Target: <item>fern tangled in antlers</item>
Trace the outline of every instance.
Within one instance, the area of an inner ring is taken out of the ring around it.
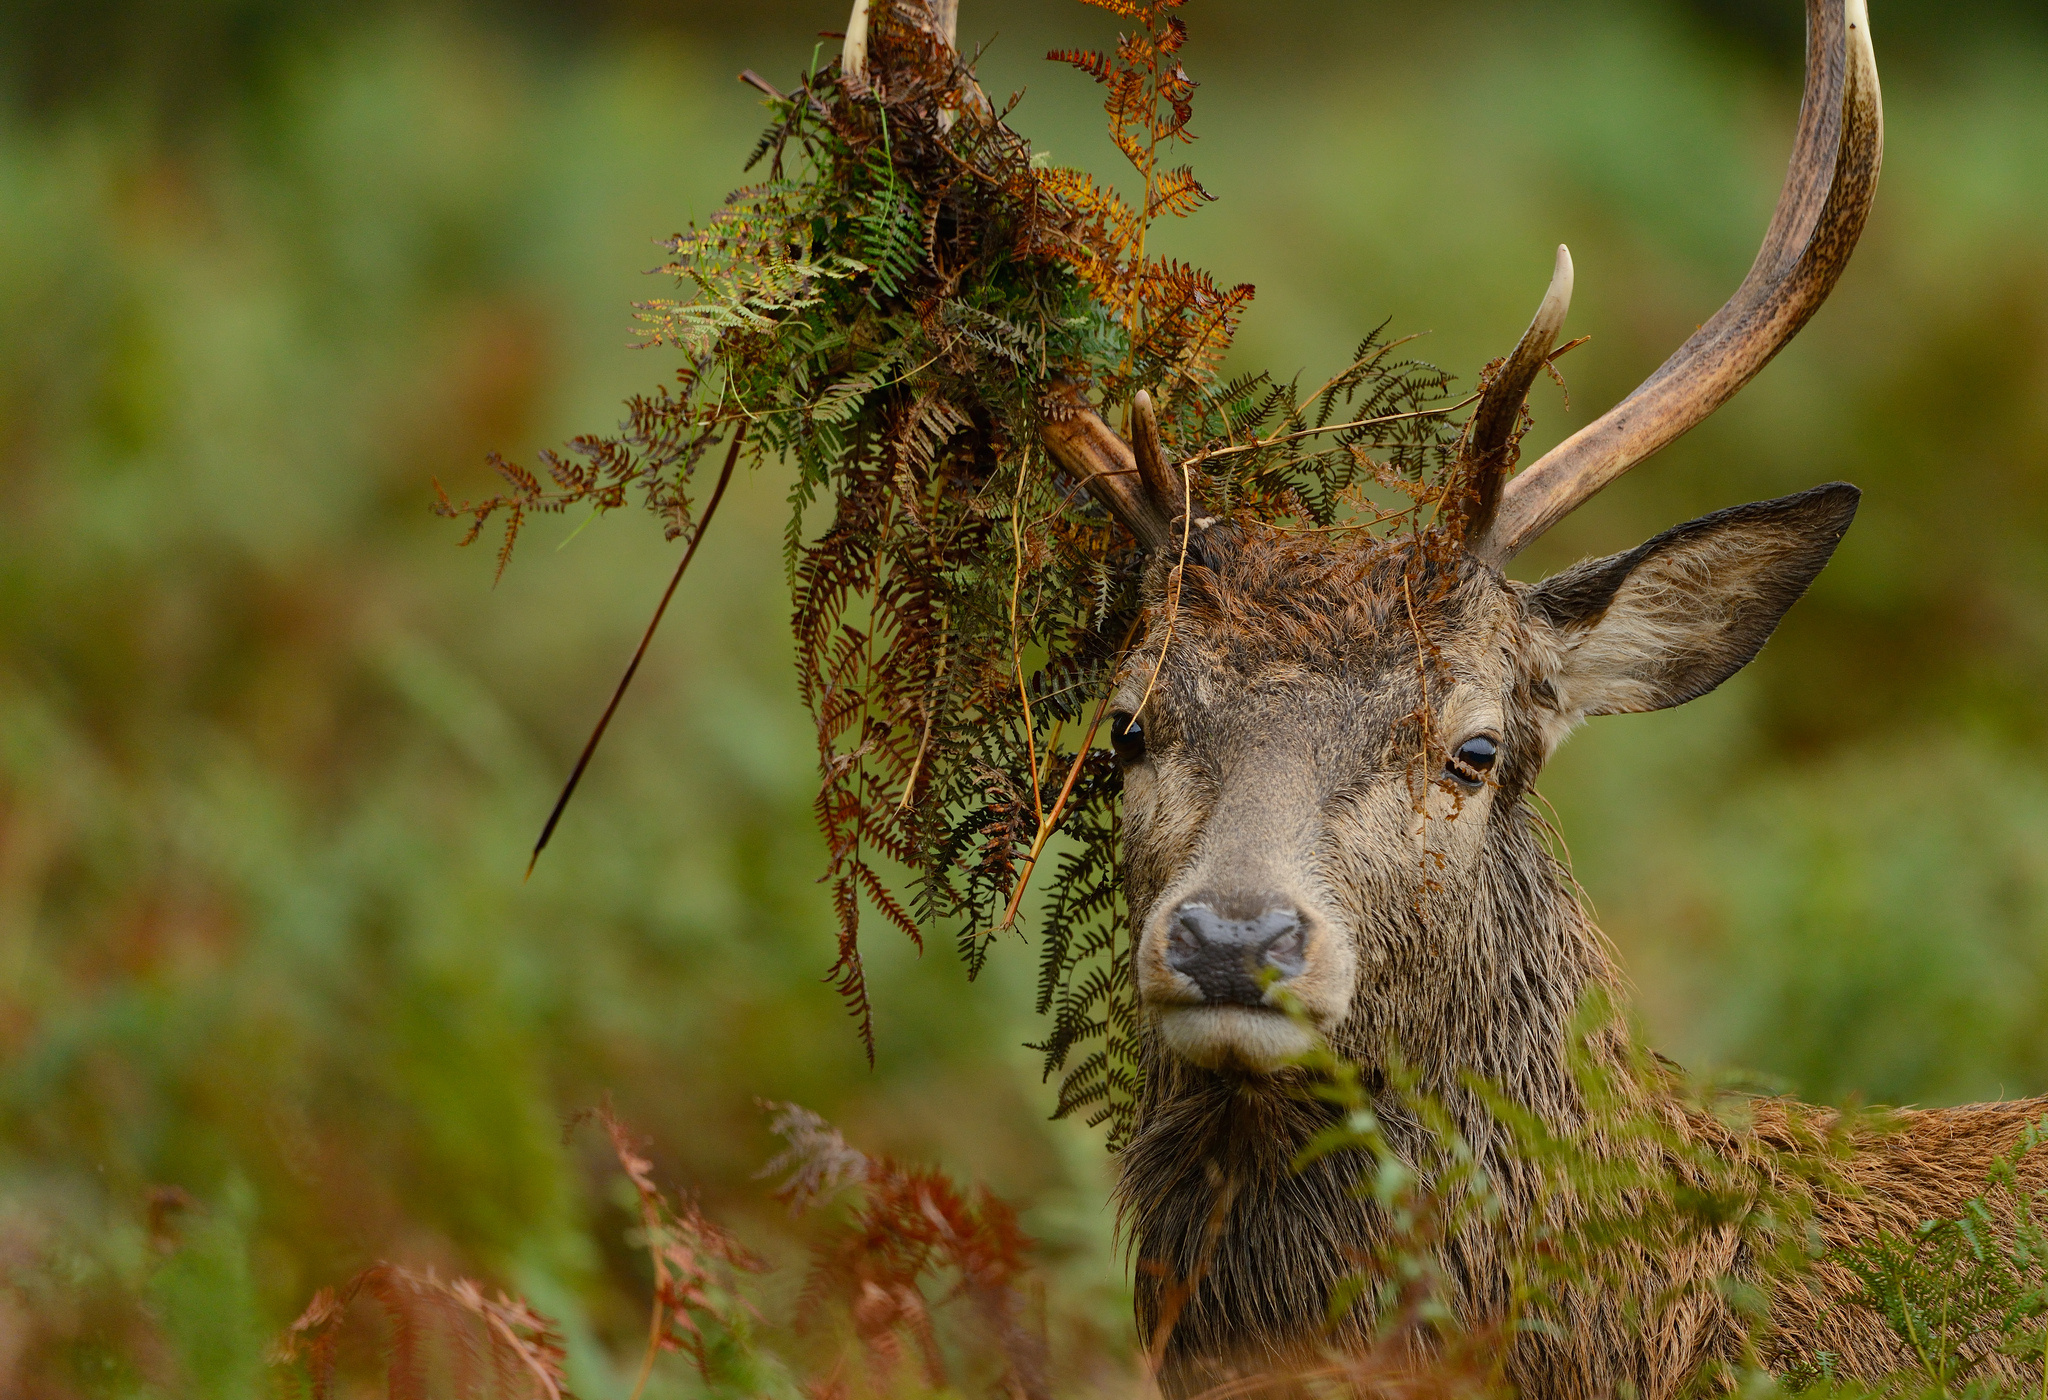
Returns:
[[[673,384],[632,400],[617,436],[577,438],[533,472],[494,457],[508,491],[437,510],[470,521],[469,540],[502,515],[501,569],[526,518],[579,505],[607,511],[636,499],[694,547],[737,462],[780,458],[796,468],[786,546],[801,690],[816,724],[822,782],[817,804],[839,933],[833,975],[872,1057],[874,1036],[858,931],[877,915],[919,944],[930,929],[953,930],[971,974],[1017,915],[1026,882],[1058,833],[1057,884],[1042,914],[1041,1010],[1051,1014],[1046,1073],[1065,1073],[1060,1103],[1123,1135],[1132,1101],[1135,1039],[1128,938],[1114,864],[1115,766],[1095,742],[1109,678],[1138,629],[1140,550],[1040,447],[1041,424],[1084,385],[1108,408],[1150,389],[1199,511],[1309,528],[1402,528],[1439,502],[1460,442],[1451,380],[1376,331],[1345,371],[1312,393],[1260,373],[1222,383],[1217,369],[1253,291],[1147,251],[1153,221],[1190,214],[1210,197],[1171,151],[1194,138],[1179,0],[1088,0],[1133,22],[1113,53],[1055,52],[1105,86],[1112,138],[1143,179],[1136,205],[1080,171],[1035,165],[1029,143],[991,106],[926,0],[862,0],[845,59],[804,74],[787,94],[754,77],[773,116],[748,168],[765,167],[766,182],[735,192],[707,225],[671,239],[669,267],[690,295],[640,306],[645,341],[680,353]],[[722,445],[725,470],[700,514],[698,467]]]

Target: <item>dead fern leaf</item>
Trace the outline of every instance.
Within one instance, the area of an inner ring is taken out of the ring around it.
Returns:
[[[339,1331],[354,1300],[368,1295],[386,1322],[386,1386],[390,1400],[427,1400],[436,1374],[451,1373],[458,1393],[520,1399],[573,1400],[565,1375],[563,1342],[553,1323],[522,1300],[501,1291],[492,1297],[477,1281],[464,1278],[444,1280],[435,1273],[382,1262],[360,1272],[338,1288],[322,1288],[272,1351],[274,1365],[304,1366],[312,1400],[330,1400],[335,1395]],[[482,1383],[480,1364],[491,1361],[495,1380],[488,1388]]]
[[[1135,1094],[1136,1031],[1113,858],[1116,776],[1084,730],[1140,617],[1141,554],[1123,530],[1044,457],[1039,435],[1053,377],[1087,381],[1106,410],[1149,388],[1160,401],[1162,439],[1189,466],[1188,504],[1200,512],[1313,530],[1355,518],[1396,529],[1456,454],[1447,376],[1370,340],[1354,365],[1311,396],[1262,374],[1223,384],[1219,369],[1254,290],[1157,253],[1147,243],[1156,219],[1192,215],[1210,196],[1166,148],[1191,141],[1196,83],[1183,62],[1189,33],[1171,0],[1090,0],[1127,22],[1113,50],[1058,49],[1051,56],[1099,83],[1111,140],[1143,183],[1130,201],[1090,174],[1037,161],[1027,140],[981,98],[970,65],[935,35],[921,0],[873,0],[863,73],[827,66],[767,92],[770,124],[755,153],[767,176],[667,244],[679,294],[641,307],[644,338],[679,357],[673,383],[632,401],[618,434],[578,438],[536,472],[495,461],[506,489],[481,501],[433,505],[476,530],[504,516],[503,564],[524,521],[573,506],[604,512],[637,499],[676,537],[695,520],[697,472],[712,446],[745,424],[748,461],[788,461],[796,474],[785,541],[799,687],[813,722],[820,783],[815,805],[835,928],[831,980],[872,1057],[876,1035],[860,933],[880,921],[922,946],[928,931],[951,930],[971,973],[1019,913],[1039,919],[1047,1073],[1063,1076],[1061,1103],[1125,1130]],[[1024,879],[1060,831],[1083,844],[1037,911],[1021,909]],[[1358,492],[1397,482],[1401,509],[1382,512]],[[1060,774],[1068,799],[1045,804]]]

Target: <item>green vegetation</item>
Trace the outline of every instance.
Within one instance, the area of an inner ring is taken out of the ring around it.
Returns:
[[[921,948],[927,935],[951,931],[971,977],[1016,919],[1042,856],[1064,849],[1038,934],[1046,1075],[1062,1074],[1060,1114],[1083,1108],[1116,1147],[1129,1133],[1137,1083],[1135,1018],[1116,853],[1117,778],[1098,744],[1108,678],[1137,629],[1143,549],[1040,443],[1042,422],[1072,412],[1071,386],[1084,386],[1106,410],[1146,390],[1184,491],[1191,509],[1310,530],[1421,530],[1459,483],[1461,441],[1450,377],[1375,329],[1318,390],[1262,372],[1217,376],[1252,291],[1147,248],[1155,222],[1192,213],[1211,198],[1174,152],[1192,142],[1193,94],[1177,0],[1092,0],[1133,23],[1111,51],[1054,51],[1105,88],[1111,143],[1129,160],[1137,187],[1130,201],[1084,172],[1049,164],[995,111],[963,59],[914,6],[864,9],[858,58],[815,65],[789,94],[764,82],[772,118],[749,163],[770,178],[730,194],[715,215],[667,242],[683,295],[639,304],[647,343],[681,352],[673,384],[633,398],[618,436],[585,435],[539,455],[545,475],[492,455],[506,492],[457,505],[441,492],[436,511],[468,522],[467,544],[501,516],[500,577],[530,516],[616,509],[635,497],[686,545],[680,583],[741,461],[789,463],[796,470],[785,542],[801,696],[816,729],[821,788],[816,807],[839,937],[831,976],[873,1057],[873,1017],[860,938],[863,923],[891,924]],[[534,848],[537,861],[611,717],[606,711]],[[719,447],[725,460],[700,511],[690,497]]]
[[[1852,1302],[1881,1313],[1919,1365],[1909,1382],[1944,1396],[1962,1388],[1981,1395],[1995,1392],[1979,1374],[1989,1356],[2000,1353],[2038,1365],[2048,1342],[2048,1273],[2048,1237],[2039,1214],[2043,1198],[2027,1195],[2014,1170],[2019,1159],[2048,1141],[2048,1118],[2029,1127],[2012,1151],[1993,1160],[1984,1193],[1968,1201],[1956,1218],[1923,1221],[1909,1236],[1890,1231],[1843,1252],[1843,1261],[1861,1286]],[[1994,1223],[1993,1197],[2011,1213],[2012,1228],[2003,1230]],[[1807,1382],[1831,1379],[1825,1364]]]
[[[266,1350],[317,1293],[381,1260],[504,1285],[559,1325],[579,1394],[625,1395],[642,1357],[652,1276],[609,1149],[562,1121],[605,1095],[659,1148],[657,1173],[776,1261],[797,1245],[751,1174],[773,1149],[756,1096],[818,1108],[868,1152],[945,1165],[1021,1204],[1069,1355],[1121,1355],[1127,1322],[1096,1133],[1046,1118],[1030,947],[1002,938],[971,984],[948,949],[864,948],[878,1044],[872,1073],[829,986],[834,921],[811,815],[816,740],[787,682],[783,467],[739,480],[591,777],[530,885],[517,880],[540,819],[675,560],[656,532],[630,522],[538,521],[499,587],[426,511],[436,476],[457,496],[486,491],[485,452],[529,453],[599,423],[675,363],[624,349],[656,238],[719,206],[763,118],[735,71],[793,69],[836,16],[792,15],[787,33],[630,29],[564,51],[485,11],[332,21],[251,52],[256,75],[179,120],[102,89],[0,119],[0,939],[0,1234],[11,1386],[53,1395],[259,1394]],[[2048,284],[2048,53],[2026,27],[1953,35],[1938,52],[1889,45],[1880,7],[1891,151],[1872,231],[1828,310],[1735,405],[1546,540],[1532,573],[1713,507],[1845,476],[1869,493],[1856,532],[1758,664],[1708,701],[1582,736],[1546,781],[1584,882],[1643,985],[1653,1040],[1689,1062],[1755,1064],[1814,1097],[1946,1101],[2048,1089],[2048,778],[2042,604],[2048,593]],[[1202,177],[1218,203],[1160,234],[1159,251],[1260,286],[1231,364],[1331,374],[1372,324],[1434,329],[1426,357],[1467,371],[1506,347],[1560,237],[1581,266],[1572,412],[1540,392],[1537,435],[1546,443],[1632,385],[1740,278],[1775,189],[1794,98],[1784,64],[1647,3],[1313,10],[1283,33],[1248,6],[1197,29]],[[981,69],[990,93],[1031,86],[1016,120],[1062,162],[1109,169],[1092,84],[1036,54],[1104,36],[1077,6],[986,21],[968,8],[966,32],[1005,31]],[[662,1363],[657,1393],[690,1393],[686,1367]]]

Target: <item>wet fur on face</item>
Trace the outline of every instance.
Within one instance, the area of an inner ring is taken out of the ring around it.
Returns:
[[[1199,1006],[1200,992],[1165,959],[1169,918],[1184,902],[1285,899],[1300,910],[1309,933],[1305,970],[1286,984],[1322,1033],[1358,1047],[1397,1027],[1382,1024],[1393,987],[1419,976],[1462,980],[1478,889],[1531,778],[1566,725],[1553,687],[1524,660],[1557,651],[1551,623],[1529,617],[1519,592],[1493,572],[1426,541],[1335,543],[1330,538],[1211,529],[1180,575],[1172,632],[1130,658],[1114,704],[1141,716],[1147,752],[1125,770],[1126,884],[1138,933],[1136,962],[1141,1003],[1166,1052],[1207,1068],[1271,1069],[1304,1048],[1304,1037],[1277,1009]],[[1475,791],[1445,773],[1449,752],[1473,734],[1497,740],[1501,758]],[[1153,576],[1154,614],[1163,613],[1176,582],[1169,566]]]
[[[1587,563],[1534,587],[1510,583],[1442,533],[1391,540],[1221,524],[1195,534],[1185,559],[1160,557],[1147,580],[1154,636],[1125,665],[1114,704],[1143,725],[1145,754],[1125,767],[1125,856],[1140,1003],[1166,1051],[1204,1069],[1272,1070],[1302,1051],[1310,1037],[1280,1014],[1276,986],[1261,1007],[1205,1005],[1202,990],[1168,958],[1172,920],[1191,903],[1249,920],[1263,907],[1292,907],[1306,932],[1305,966],[1285,983],[1316,1031],[1361,1052],[1405,1030],[1386,1010],[1406,978],[1431,977],[1444,999],[1462,994],[1473,956],[1498,956],[1475,942],[1474,927],[1492,917],[1528,918],[1528,880],[1555,877],[1521,802],[1550,753],[1585,717],[1673,705],[1705,693],[1750,660],[1826,561],[1853,519],[1858,493],[1839,484],[1690,521],[1626,553]],[[1461,743],[1478,736],[1494,743],[1498,758],[1483,776],[1449,766]]]
[[[1437,541],[1363,542],[1234,530],[1212,531],[1180,575],[1172,632],[1132,657],[1113,704],[1142,718],[1147,752],[1125,769],[1125,851],[1146,1062],[1139,1131],[1122,1158],[1121,1204],[1139,1256],[1173,1277],[1206,1276],[1176,1323],[1169,1355],[1188,1389],[1245,1366],[1282,1365],[1321,1316],[1321,1299],[1370,1250],[1377,1224],[1353,1194],[1355,1163],[1329,1158],[1295,1174],[1291,1157],[1326,1118],[1283,1064],[1307,1039],[1275,1010],[1191,1007],[1162,954],[1167,918],[1187,898],[1273,893],[1295,901],[1312,929],[1304,973],[1290,982],[1320,1034],[1367,1067],[1393,1042],[1425,1073],[1425,1088],[1470,1111],[1473,1141],[1487,1148],[1492,1136],[1456,1079],[1462,1068],[1523,1088],[1549,1109],[1572,1109],[1562,1036],[1582,990],[1614,981],[1603,943],[1573,902],[1522,796],[1567,722],[1544,664],[1562,649],[1553,623],[1530,615],[1521,590]],[[1447,753],[1475,732],[1496,737],[1500,755],[1488,783],[1471,792],[1445,774]],[[1156,1324],[1159,1297],[1150,1273],[1140,1278],[1141,1336]],[[1151,577],[1153,616],[1163,616],[1177,580],[1163,565]],[[1230,1192],[1227,1242],[1205,1244],[1219,1192]]]
[[[1716,514],[1532,586],[1509,582],[1440,536],[1390,541],[1224,525],[1196,533],[1187,556],[1156,559],[1146,583],[1150,634],[1123,671],[1113,705],[1141,721],[1145,753],[1125,766],[1124,843],[1144,1077],[1136,1133],[1120,1159],[1119,1212],[1137,1258],[1140,1336],[1152,1338],[1172,1284],[1198,1279],[1168,1337],[1163,1388],[1180,1396],[1232,1377],[1287,1368],[1329,1342],[1362,1341],[1357,1316],[1327,1335],[1323,1312],[1332,1287],[1360,1268],[1385,1225],[1356,1191],[1357,1160],[1328,1156],[1297,1173],[1294,1156],[1329,1116],[1286,1062],[1318,1033],[1372,1076],[1392,1047],[1447,1109],[1509,1206],[1497,1229],[1453,1238],[1444,1248],[1468,1320],[1497,1315],[1506,1302],[1506,1257],[1536,1205],[1533,1182],[1464,1080],[1476,1074],[1566,1134],[1586,1123],[1565,1059],[1575,1015],[1590,993],[1622,1003],[1621,974],[1525,798],[1548,755],[1583,718],[1675,704],[1707,692],[1751,659],[1830,555],[1855,512],[1855,489],[1838,485]],[[1674,1286],[1747,1270],[1730,1234],[1708,1235],[1680,1257],[1646,1261],[1630,1297],[1579,1296],[1560,1335],[1517,1337],[1506,1362],[1508,1379],[1533,1396],[1668,1395],[1707,1358],[1732,1359],[1742,1328],[1713,1289]],[[1879,1194],[1821,1197],[1818,1227],[1837,1242],[1953,1210],[1982,1184],[1982,1168],[2048,1100],[1907,1116],[1908,1143],[1880,1136],[1859,1143],[1847,1173]],[[1168,919],[1190,900],[1238,919],[1280,900],[1299,910],[1308,936],[1300,973],[1289,981],[1312,1022],[1304,1033],[1271,1006],[1208,1006],[1166,955]],[[1871,1375],[1906,1361],[1881,1320],[1828,1302],[1854,1281],[1822,1273],[1821,1288],[1792,1288],[1773,1307],[1783,1357],[1834,1353],[1845,1373]],[[1680,1107],[1659,1084],[1627,1080],[1645,1110],[1728,1156],[1747,1150],[1709,1116]],[[1445,771],[1448,754],[1478,732],[1498,741],[1498,761],[1476,789]],[[1429,1139],[1389,1095],[1375,1109],[1403,1160],[1427,1161]],[[1628,1043],[1619,1018],[1592,1035],[1595,1058],[1622,1067]],[[1765,1141],[1793,1114],[1819,1112],[1762,1102],[1756,1116]],[[1667,1291],[1683,1298],[1638,1327],[1627,1314]],[[2048,1181],[2045,1161],[2022,1168],[2029,1180]]]

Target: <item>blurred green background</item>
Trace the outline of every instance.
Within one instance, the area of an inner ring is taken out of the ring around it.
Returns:
[[[646,519],[541,521],[495,590],[490,555],[426,512],[434,477],[457,496],[487,491],[486,450],[518,456],[617,420],[619,399],[667,376],[666,359],[626,348],[658,239],[717,207],[763,118],[738,68],[786,78],[845,17],[834,3],[318,3],[308,0],[11,0],[0,7],[0,1394],[262,1394],[263,1349],[316,1289],[382,1257],[512,1285],[564,1324],[583,1391],[623,1396],[644,1335],[645,1266],[599,1143],[561,1127],[604,1094],[656,1144],[660,1170],[773,1251],[792,1247],[752,1173],[773,1148],[755,1099],[795,1099],[837,1120],[862,1147],[942,1162],[1030,1205],[1061,1315],[1092,1320],[1113,1353],[1126,1318],[1097,1135],[1045,1118],[1024,945],[968,985],[942,938],[922,960],[885,933],[869,940],[881,1049],[871,1071],[821,975],[831,960],[808,724],[795,701],[779,550],[784,485],[771,471],[736,488],[575,806],[531,884],[519,879],[537,825],[643,625],[675,556]],[[1544,784],[1657,1043],[1690,1063],[1760,1068],[1808,1096],[1936,1103],[2048,1090],[2048,32],[2038,4],[1872,0],[1890,135],[1883,189],[1861,251],[1826,311],[1731,408],[1562,526],[1522,567],[1531,576],[1720,506],[1846,477],[1866,488],[1862,516],[1832,566],[1747,673],[1682,711],[1598,721],[1560,754]],[[1748,266],[1784,169],[1800,79],[1798,0],[1450,0],[1436,5],[1201,0],[1189,6],[1200,172],[1219,203],[1160,235],[1166,249],[1259,287],[1235,360],[1321,378],[1382,318],[1462,376],[1511,343],[1564,240],[1579,265],[1570,409],[1546,386],[1536,404],[1545,445],[1620,396],[1715,308]],[[1066,0],[963,4],[991,92],[1030,89],[1013,120],[1058,160],[1114,174],[1093,84],[1039,55],[1113,37],[1114,19]]]

